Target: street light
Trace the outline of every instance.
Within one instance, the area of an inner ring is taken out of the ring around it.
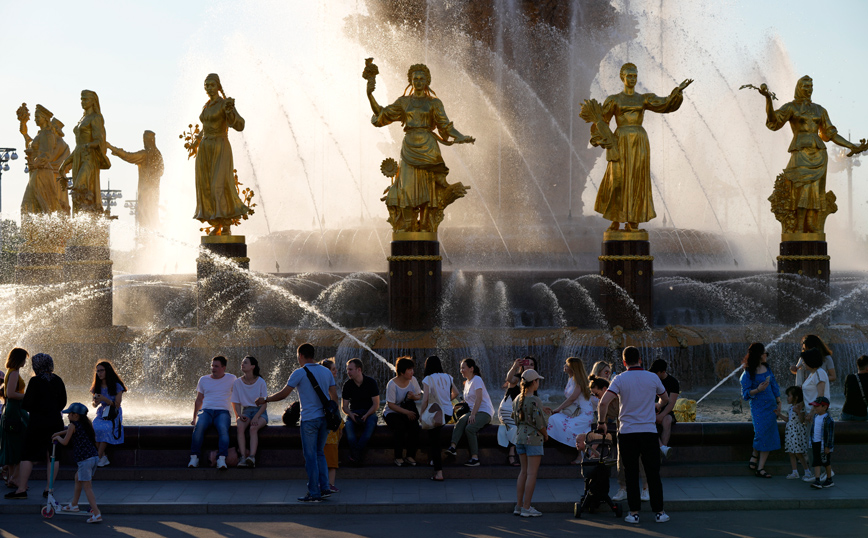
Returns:
[[[112,190],[110,187],[110,180],[107,184],[107,189],[103,189],[99,192],[101,193],[102,205],[105,209],[107,217],[110,219],[116,219],[116,216],[111,216],[111,207],[117,206],[117,200],[122,197],[122,190]]]
[[[124,203],[124,207],[130,210],[130,215],[134,216],[136,213],[137,203],[137,199],[132,199],[134,200],[125,200]]]
[[[18,156],[15,148],[0,148],[0,208],[2,208],[2,172],[11,170],[8,164],[8,160],[17,160]]]

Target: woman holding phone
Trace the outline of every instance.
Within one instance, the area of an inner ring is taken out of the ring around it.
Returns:
[[[521,376],[524,371],[531,369],[538,371],[537,359],[529,355],[522,358],[516,359],[507,373],[504,385],[505,393],[498,409],[498,413],[501,423],[498,429],[497,441],[500,446],[508,448],[507,464],[513,466],[520,466],[520,461],[516,453],[515,440],[517,432],[516,425],[512,419],[513,405],[521,390],[520,386]]]

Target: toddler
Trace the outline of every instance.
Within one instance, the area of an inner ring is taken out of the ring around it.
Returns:
[[[814,407],[814,414],[810,429],[810,436],[812,447],[815,479],[810,487],[818,489],[833,487],[834,483],[832,479],[831,462],[831,453],[834,449],[834,422],[828,413],[829,401],[826,397],[819,396],[810,405]],[[827,479],[821,483],[820,477],[821,464],[825,468]]]
[[[78,466],[78,470],[75,475],[75,483],[74,492],[71,502],[60,509],[65,512],[79,512],[78,502],[83,488],[90,505],[91,516],[87,519],[87,523],[102,523],[101,513],[97,505],[92,486],[92,478],[97,466],[99,459],[95,441],[95,433],[91,421],[87,418],[88,408],[82,403],[73,403],[61,413],[68,414],[69,426],[65,431],[55,433],[52,437],[52,441],[67,446],[71,441],[74,458]]]
[[[785,434],[785,451],[789,456],[792,468],[792,473],[788,475],[786,479],[799,479],[798,462],[801,462],[805,471],[804,480],[810,480],[814,478],[806,458],[806,454],[809,447],[806,435],[805,420],[805,413],[802,388],[797,386],[792,386],[786,389],[787,402],[790,406],[787,416],[779,414],[780,418],[786,423]]]

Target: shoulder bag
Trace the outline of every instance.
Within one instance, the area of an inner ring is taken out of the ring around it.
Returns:
[[[339,430],[342,420],[338,406],[336,402],[326,397],[314,376],[307,367],[303,367],[309,380],[321,402],[324,410],[327,428],[331,431]]]

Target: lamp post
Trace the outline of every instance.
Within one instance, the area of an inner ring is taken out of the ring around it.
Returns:
[[[122,190],[112,190],[110,187],[110,180],[107,184],[107,189],[103,189],[100,191],[102,200],[102,204],[105,210],[108,219],[116,219],[117,216],[111,216],[111,207],[118,205],[116,201],[122,197]]]
[[[9,171],[10,168],[8,164],[8,160],[16,160],[18,156],[15,148],[0,148],[0,210],[2,210],[2,172]]]
[[[137,207],[137,199],[132,199],[134,200],[125,200],[124,203],[124,207],[129,209],[130,211],[129,215],[135,216]]]

